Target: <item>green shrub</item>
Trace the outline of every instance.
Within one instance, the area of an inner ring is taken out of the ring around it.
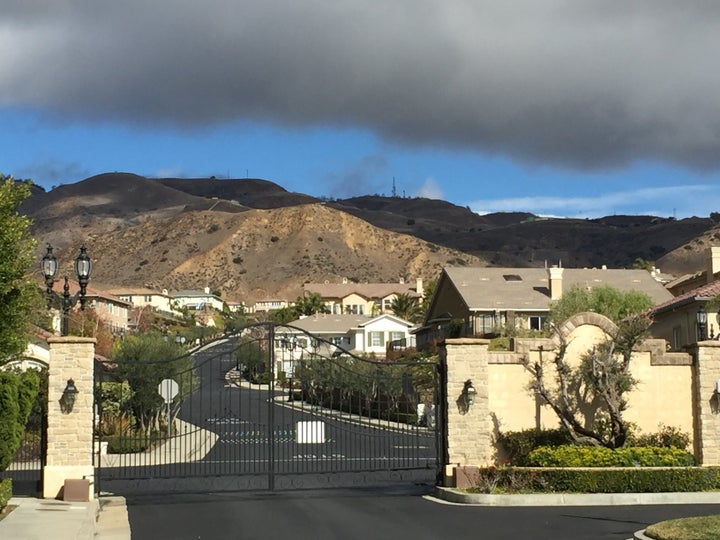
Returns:
[[[133,437],[123,436],[112,436],[105,439],[108,444],[108,454],[123,454],[143,452],[149,448],[153,442],[151,438],[146,436],[137,436]]]
[[[12,481],[9,477],[4,479],[0,479],[0,510],[6,507],[9,501],[12,496]]]
[[[565,429],[545,429],[547,430],[534,429],[530,429],[519,431],[512,431],[498,434],[496,441],[506,453],[507,459],[512,465],[521,466],[525,466],[529,465],[528,456],[533,450],[541,446],[559,446],[569,444],[573,441],[569,434]]]
[[[556,447],[545,446],[537,448],[530,453],[527,461],[530,466],[549,467],[685,467],[695,465],[695,460],[693,455],[681,449],[673,447],[666,448],[660,447],[636,447],[622,448],[614,450],[602,447],[567,445]]]
[[[675,427],[661,425],[659,431],[655,433],[650,433],[632,437],[626,444],[626,446],[659,447],[672,447],[686,449],[690,443],[690,435]]]
[[[468,490],[469,492],[494,493],[526,492],[530,491],[548,493],[556,492],[573,493],[650,493],[708,491],[720,489],[720,467],[630,468],[599,468],[591,469],[555,468],[537,468],[491,467],[480,471],[476,487]]]
[[[266,372],[258,373],[253,382],[256,384],[269,384],[271,379],[272,379],[273,375],[271,372],[265,371]]]

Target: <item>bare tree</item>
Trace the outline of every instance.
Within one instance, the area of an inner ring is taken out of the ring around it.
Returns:
[[[615,333],[583,354],[578,365],[574,367],[569,364],[567,356],[568,342],[561,336],[560,345],[556,351],[540,351],[538,360],[533,363],[526,361],[526,367],[534,378],[530,386],[555,413],[576,442],[617,449],[625,444],[629,427],[622,416],[627,407],[626,395],[637,383],[630,373],[630,364],[633,350],[645,337],[651,321],[645,314],[634,314],[619,322]],[[546,372],[551,355],[556,384],[551,389],[547,382],[549,376]]]

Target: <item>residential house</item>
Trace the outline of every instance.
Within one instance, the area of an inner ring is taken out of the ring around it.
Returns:
[[[344,278],[342,283],[308,283],[303,286],[304,297],[313,294],[317,294],[322,298],[330,313],[337,314],[347,313],[361,315],[377,315],[383,313],[390,313],[392,302],[398,294],[407,294],[420,299],[424,295],[422,278],[411,284],[401,280],[397,283],[353,283]]]
[[[98,316],[114,334],[120,334],[127,331],[129,314],[132,304],[108,292],[100,290],[90,286],[86,286],[86,308],[94,309]],[[72,296],[77,294],[80,289],[79,284],[73,280],[68,280],[69,294]],[[57,311],[54,316],[52,324],[56,332],[60,333],[61,321],[61,314]],[[62,290],[56,291],[58,294],[63,295]],[[58,282],[63,287],[65,282]],[[74,309],[80,309],[78,304]],[[72,310],[70,315],[72,318]]]
[[[135,307],[148,307],[155,311],[175,316],[181,315],[178,311],[173,308],[173,297],[169,294],[167,289],[164,289],[160,292],[146,288],[139,287],[137,288],[118,288],[108,289],[107,292],[127,302],[129,302]]]
[[[278,329],[275,339],[276,372],[283,371],[288,375],[292,375],[294,362],[311,353],[327,357],[345,353],[360,354],[371,354],[378,358],[384,358],[388,349],[393,343],[402,342],[409,346],[414,344],[414,337],[411,333],[414,324],[393,315],[385,314],[374,317],[350,314],[316,314],[291,322],[283,332]]]
[[[416,331],[418,348],[424,348],[436,341],[450,335],[459,336],[490,336],[507,326],[530,330],[541,330],[547,321],[551,303],[561,298],[564,292],[576,286],[589,288],[607,286],[623,291],[637,291],[646,293],[656,305],[673,297],[647,270],[633,270],[600,268],[584,269],[554,267],[544,268],[447,267],[442,271],[423,326]]]
[[[208,308],[214,309],[218,311],[223,311],[224,305],[224,301],[218,296],[212,293],[207,286],[203,291],[193,290],[184,290],[171,293],[172,301],[176,309],[188,308],[192,311],[196,311]]]
[[[679,296],[696,289],[720,278],[720,247],[714,246],[706,250],[705,259],[706,264],[705,269],[697,272],[683,275],[669,282],[666,286],[671,293],[675,296]]]
[[[714,299],[720,295],[720,280],[717,275],[720,270],[720,247],[711,247],[706,253],[706,270],[685,276],[673,283],[673,290],[678,294],[673,298],[652,308],[653,323],[650,329],[652,337],[665,339],[672,350],[679,351],[687,345],[709,338],[714,339],[720,338],[720,306]]]

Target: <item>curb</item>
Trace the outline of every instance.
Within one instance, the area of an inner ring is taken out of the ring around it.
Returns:
[[[540,494],[481,494],[469,493],[452,488],[435,487],[435,497],[449,503],[469,505],[494,506],[604,506],[627,505],[659,505],[682,504],[720,504],[720,492],[675,492],[653,493],[621,493],[599,494],[558,493]]]

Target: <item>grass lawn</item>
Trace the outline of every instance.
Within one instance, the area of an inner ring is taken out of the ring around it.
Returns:
[[[720,539],[720,515],[707,516],[677,519],[665,521],[647,527],[645,534],[648,536],[657,540],[715,540]]]

